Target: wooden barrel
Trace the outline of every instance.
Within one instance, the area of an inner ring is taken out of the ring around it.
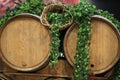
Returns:
[[[49,29],[42,25],[40,21],[39,17],[31,14],[24,13],[16,16],[8,20],[2,27],[0,37],[0,48],[2,60],[7,64],[14,69],[21,71],[31,71],[43,66],[47,61],[49,57],[50,45],[50,39],[51,41]]]
[[[89,67],[93,72],[95,74],[99,74],[104,72],[108,70],[114,66],[114,64],[118,61],[120,54],[119,56],[120,52],[120,38],[118,30],[116,29],[114,24],[107,19],[101,16],[97,15],[96,15],[92,17],[91,22],[92,33],[90,42],[90,46],[88,54],[89,54],[90,58],[90,62]],[[71,26],[68,30],[65,35],[64,42],[64,49],[65,55],[69,63],[73,66],[74,66],[74,60],[75,62],[74,57],[76,52],[77,38],[78,25],[75,24]]]

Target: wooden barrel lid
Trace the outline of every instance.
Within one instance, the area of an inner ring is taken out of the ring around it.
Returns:
[[[48,59],[49,58],[50,42],[50,34],[49,29],[42,25],[39,19],[39,17],[31,14],[27,14],[27,13],[25,14],[21,14],[14,17],[7,21],[3,26],[1,31],[0,40],[0,46],[1,54],[3,61],[11,67],[17,70],[22,71],[31,71],[43,66]]]
[[[95,74],[99,74],[104,72],[108,70],[113,67],[116,62],[117,62],[119,58],[120,46],[120,39],[118,30],[115,28],[114,24],[107,19],[101,16],[100,16],[97,15],[93,16],[91,20],[92,36],[91,36],[89,52],[88,51],[90,58],[90,62],[89,67],[93,72]],[[65,55],[69,63],[73,66],[74,66],[74,58],[76,51],[77,40],[77,36],[78,26],[74,24],[74,25],[71,26],[67,32],[64,39],[64,47]]]

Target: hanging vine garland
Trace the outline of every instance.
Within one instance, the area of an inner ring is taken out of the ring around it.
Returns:
[[[90,24],[91,16],[93,16],[95,11],[96,11],[96,7],[94,5],[88,4],[86,0],[83,0],[79,3],[81,4],[74,5],[71,7],[70,7],[66,5],[67,9],[71,11],[74,18],[74,22],[78,24],[79,25],[78,36],[77,46],[75,58],[74,69],[74,80],[87,80],[89,77],[91,73],[91,72],[88,67],[89,61],[89,57],[88,53],[89,47],[89,42],[91,35],[91,29]]]
[[[51,42],[50,57],[50,66],[55,65],[57,65],[58,61],[58,57],[61,55],[60,52],[59,47],[60,49],[60,34],[59,30],[63,30],[64,29],[70,25],[72,24],[72,17],[70,13],[71,12],[66,11],[66,9],[61,3],[60,5],[56,4],[52,4],[47,6],[46,6],[43,11],[41,16],[41,20],[42,24],[50,28],[52,30],[50,30],[52,38]]]
[[[75,5],[71,6],[65,5],[67,9],[71,11],[74,18],[74,22],[78,24],[80,28],[79,27],[78,34],[78,39],[75,60],[74,75],[74,80],[87,80],[89,77],[91,73],[89,69],[88,68],[89,60],[88,49],[89,51],[89,46],[88,42],[90,41],[91,33],[90,22],[91,16],[95,15],[97,15],[95,14],[100,15],[105,17],[114,23],[120,32],[120,22],[116,19],[114,18],[112,14],[111,14],[107,11],[105,11],[97,9],[96,8],[94,5],[88,3],[87,0],[81,0],[80,4]],[[119,71],[115,71],[117,72],[116,76],[113,77],[113,80],[117,80],[120,79],[119,77],[120,71]],[[119,70],[118,68],[117,66],[117,70],[118,70]]]
[[[52,38],[51,42],[51,46],[50,53],[51,54],[50,57],[50,65],[56,64],[55,65],[58,63],[58,58],[60,55],[60,49],[59,51],[60,45],[60,41],[59,37],[60,39],[60,34],[59,30],[61,30],[67,27],[71,24],[72,24],[72,22],[71,17],[72,17],[70,13],[66,11],[64,11],[64,7],[60,6],[59,6],[56,4],[55,6],[54,4],[54,8],[57,8],[58,7],[58,9],[57,10],[53,10],[49,11],[47,13],[47,18],[46,16],[47,20],[47,23],[49,23],[48,26],[50,26],[51,30],[50,30]],[[53,4],[52,6],[51,4],[52,8],[53,9]],[[60,9],[61,7],[61,10],[58,10]]]
[[[51,36],[52,34],[52,38],[51,41],[52,39],[51,44],[50,55],[51,53],[50,58],[50,66],[55,65],[57,65],[58,61],[58,57],[60,56],[59,48],[60,46],[60,42],[59,35],[60,37],[59,30],[59,26],[56,24],[52,24],[52,26],[55,26],[50,30]],[[56,20],[56,22],[57,22],[57,21]]]

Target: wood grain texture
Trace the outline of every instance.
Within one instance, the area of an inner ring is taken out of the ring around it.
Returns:
[[[41,76],[48,76],[52,77],[50,76],[63,77],[72,77],[73,75],[73,67],[72,69],[71,65],[68,65],[70,64],[66,61],[68,60],[63,59],[59,59],[58,61],[58,65],[51,67],[50,66],[48,63],[44,68],[38,70],[31,73],[29,71],[28,75],[31,74],[37,75],[35,74],[37,74]],[[18,74],[22,72],[18,72],[18,71],[13,69],[9,67],[4,63],[3,62],[3,66],[2,73],[6,74],[10,74],[8,73],[13,74]]]
[[[76,52],[77,40],[77,32],[79,28],[78,25],[74,24],[68,29],[68,30],[65,35],[64,42],[64,48],[65,56],[70,64],[73,66],[74,66],[74,61],[75,63],[74,57]]]
[[[104,72],[108,70],[113,67],[118,60],[119,59],[120,49],[119,51],[120,45],[120,38],[119,33],[113,24],[108,20],[100,16],[95,16],[97,17],[93,17],[91,21],[92,34],[91,38],[90,43],[89,53],[88,53],[90,57],[90,62],[89,67],[93,72],[95,74],[99,74]],[[65,54],[67,58],[67,59],[72,66],[74,66],[74,57],[76,52],[77,36],[78,26],[76,25],[74,25],[70,27],[65,36],[64,43],[64,48]]]
[[[105,19],[101,17],[102,18],[98,17],[93,17],[91,23],[92,31],[91,42],[89,51],[90,59],[90,67],[93,72],[94,70],[94,73],[98,74],[104,72],[113,67],[116,62],[118,61],[120,52],[119,47],[120,49],[120,38],[119,34],[115,28],[115,26],[113,25]]]
[[[46,76],[42,76],[39,74],[34,74],[30,73],[32,74],[19,73],[10,73],[12,74],[8,73],[9,74],[5,73],[7,74],[5,75],[9,75],[10,80],[73,80],[69,77],[65,77],[53,76],[48,76],[50,75]]]
[[[3,73],[11,79],[9,80],[73,80],[73,69],[71,65],[69,65],[66,59],[59,59],[58,61],[58,65],[55,67],[50,68],[49,64],[45,67],[44,68],[37,71],[33,73],[34,72],[30,73],[24,73],[12,71],[12,69],[7,67],[7,65],[3,65],[4,67],[2,73]],[[99,74],[99,76],[97,76],[95,74],[94,79],[97,80],[108,80],[108,79],[113,72],[115,70],[113,69],[110,70],[102,74]]]
[[[7,76],[12,80],[72,80],[73,74],[73,69],[70,64],[66,61],[68,60],[63,59],[59,59],[58,61],[58,65],[52,67],[51,68],[49,64],[43,68],[34,72],[30,73],[31,72],[27,73],[18,72],[10,71],[9,69],[7,70],[3,70],[3,73]],[[6,67],[8,66],[3,66]]]
[[[30,71],[42,66],[48,59],[49,55],[50,45],[50,34],[48,29],[41,24],[39,18],[35,16],[28,14],[21,14],[23,15],[19,15],[11,19],[4,25],[2,30],[1,33],[0,40],[0,44],[1,54],[3,61],[11,67],[17,70],[24,71]]]
[[[0,74],[0,80],[10,80],[8,77],[1,73]]]

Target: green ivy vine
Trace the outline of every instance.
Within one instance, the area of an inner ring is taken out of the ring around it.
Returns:
[[[50,31],[51,35],[52,35],[51,44],[50,55],[51,53],[50,58],[50,66],[54,65],[52,64],[57,65],[58,61],[58,58],[60,55],[59,49],[60,45],[60,38],[59,40],[60,35],[59,30],[59,26],[56,24],[51,25],[54,26]]]
[[[80,28],[79,27],[78,34],[78,39],[76,53],[75,57],[74,70],[74,80],[87,80],[92,72],[88,69],[89,59],[88,51],[89,49],[89,43],[91,35],[91,30],[92,32],[90,25],[90,21],[92,16],[95,15],[100,15],[107,18],[108,19],[114,24],[115,24],[115,25],[120,32],[120,23],[116,18],[115,20],[114,15],[110,14],[108,11],[104,11],[96,8],[97,7],[87,2],[87,0],[81,0],[81,2],[79,4],[75,5],[65,5],[67,9],[71,12],[74,18],[74,22],[78,24]],[[116,71],[115,75],[112,76],[112,80],[119,80],[120,78],[120,60],[116,66],[115,73]]]
[[[47,15],[47,20],[50,24],[52,27],[52,29],[50,30],[52,37],[51,44],[50,55],[51,53],[50,58],[50,65],[52,66],[54,63],[56,65],[58,62],[58,58],[60,55],[60,50],[59,52],[60,45],[60,41],[59,36],[60,38],[60,31],[59,33],[60,27],[69,22],[69,21],[71,17],[71,15],[67,12],[59,12],[55,11],[57,12],[48,12]]]
[[[89,43],[91,36],[91,32],[92,30],[90,26],[91,16],[95,15],[95,14],[103,16],[107,18],[113,23],[114,23],[118,30],[120,31],[120,23],[116,18],[115,20],[114,15],[111,14],[107,11],[100,10],[98,9],[93,5],[87,2],[87,0],[81,0],[79,4],[71,5],[61,4],[65,6],[67,10],[67,11],[71,12],[71,13],[73,17],[74,23],[78,24],[79,25],[78,36],[77,46],[76,51],[74,67],[74,80],[87,80],[92,72],[89,70],[88,66],[89,62],[89,58],[90,58],[88,54],[89,47]],[[60,55],[59,46],[60,48],[60,38],[59,40],[60,35],[59,31],[59,27],[64,24],[70,19],[68,15],[68,14],[65,13],[64,15],[60,13],[50,13],[52,12],[48,13],[48,19],[47,19],[53,27],[50,31],[52,38],[51,42],[50,57],[50,62],[53,64],[57,64],[59,55]],[[12,11],[8,10],[5,16],[3,16],[0,20],[0,26],[6,22],[7,20],[16,15],[22,13],[30,13],[35,14],[40,16],[42,12],[45,5],[42,2],[42,0],[35,0],[32,2],[29,0],[28,1],[27,3],[20,3],[18,7],[17,7]],[[116,66],[115,73],[111,78],[111,80],[120,80],[120,59],[117,65],[116,63]]]
[[[23,13],[29,13],[38,15],[42,15],[41,14],[43,10],[44,6],[42,2],[42,0],[36,0],[32,1],[28,0],[27,1],[26,3],[22,2],[18,4],[20,6],[15,7],[15,8],[12,12],[8,7],[6,15],[1,18],[0,21],[0,26],[3,24],[9,19],[18,14]]]
[[[54,65],[52,64],[56,65],[58,62],[58,58],[60,55],[59,49],[60,45],[60,41],[59,36],[60,38],[59,28],[60,24],[56,24],[58,23],[57,18],[58,20],[57,15],[58,14],[53,14],[53,12],[50,16],[49,14],[49,18],[48,22],[50,19],[51,23],[51,26],[53,26],[51,30],[50,29],[51,36],[52,34],[51,44],[50,55],[51,53],[50,58],[50,66]]]
[[[69,12],[63,11],[65,12],[48,12],[47,19],[50,24],[54,25],[55,24],[59,26],[60,27],[64,25],[69,22],[70,18],[71,20],[71,14],[70,16]]]
[[[90,4],[85,0],[81,0],[81,2],[79,4],[71,6],[66,6],[69,11],[70,9],[70,13],[71,11],[74,18],[74,22],[78,24],[79,28],[78,33],[78,37],[77,46],[75,58],[74,69],[74,80],[87,80],[89,77],[91,73],[91,72],[88,67],[89,61],[89,57],[88,53],[89,47],[89,42],[91,35],[91,29],[90,24],[91,16],[93,16],[95,11],[96,11],[96,7],[95,6]]]

